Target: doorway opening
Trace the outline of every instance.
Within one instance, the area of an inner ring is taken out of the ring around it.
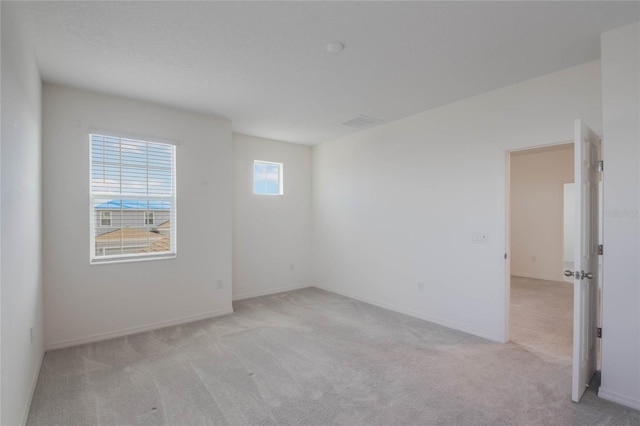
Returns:
[[[510,152],[509,188],[510,246],[510,340],[534,353],[561,363],[571,364],[573,345],[573,303],[574,293],[573,280],[567,282],[563,273],[567,259],[573,264],[573,220],[575,213],[566,205],[575,202],[571,199],[574,177],[574,146],[572,142],[545,147]]]
[[[602,182],[603,163],[600,137],[578,118],[574,124],[574,142],[525,150],[506,151],[505,186],[505,273],[505,340],[517,343],[531,351],[570,364],[572,372],[571,398],[575,402],[579,401],[587,388],[594,389],[599,383],[601,315],[603,233],[602,220],[603,209]],[[565,225],[573,228],[573,269],[565,269],[562,275],[558,274],[565,262]],[[573,163],[574,225],[564,218],[565,191],[570,198],[571,189],[564,184],[571,183],[570,167]],[[572,331],[570,350],[566,346],[569,327]],[[551,155],[544,161],[533,161],[533,157]],[[572,292],[574,299],[570,310],[568,301]],[[564,276],[572,278],[573,284],[564,281]],[[566,318],[571,316],[573,320],[566,325]],[[565,157],[559,154],[564,151]]]

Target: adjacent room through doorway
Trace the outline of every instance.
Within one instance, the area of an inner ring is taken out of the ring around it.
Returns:
[[[567,259],[573,256],[573,234],[571,218],[565,218],[565,213],[573,215],[564,205],[572,202],[570,190],[574,177],[574,147],[572,143],[512,152],[510,160],[510,265],[511,273],[510,296],[510,335],[511,341],[531,351],[564,363],[571,363],[573,338],[573,281],[565,282],[563,274]]]

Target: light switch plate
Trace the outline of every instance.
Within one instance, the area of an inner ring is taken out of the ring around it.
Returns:
[[[472,234],[472,242],[475,244],[488,244],[488,233],[484,232],[477,232]]]

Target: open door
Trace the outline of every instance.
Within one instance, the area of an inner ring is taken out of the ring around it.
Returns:
[[[598,182],[600,138],[580,120],[575,121],[575,198],[576,208],[574,262],[574,271],[565,271],[566,276],[574,277],[573,367],[572,388],[572,400],[578,403],[596,369],[596,340],[597,334],[596,311],[596,302],[598,283],[598,246],[599,242],[598,197],[599,186]]]

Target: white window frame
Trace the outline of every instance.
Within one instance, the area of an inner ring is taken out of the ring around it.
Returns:
[[[277,196],[284,195],[283,187],[283,163],[272,162],[260,160],[254,160],[253,164],[252,173],[252,191],[254,195]],[[266,165],[276,165],[278,168],[278,193],[265,193],[255,192],[255,166],[259,164]]]
[[[110,227],[112,224],[112,212],[110,211],[100,211],[99,226],[100,227]],[[104,223],[106,219],[107,221],[108,219],[108,223]],[[107,216],[109,217],[107,219],[106,215]]]
[[[117,132],[99,130],[90,132],[88,136],[89,148],[89,183],[90,201],[89,205],[90,215],[90,264],[93,265],[165,259],[173,259],[177,257],[177,195],[176,191],[177,143],[172,141],[128,135]],[[92,191],[92,164],[93,160],[92,141],[94,135],[146,143],[169,145],[172,149],[172,197],[162,196],[131,194],[98,193]],[[170,250],[166,252],[107,255],[96,255],[96,224],[95,205],[97,199],[117,199],[159,201],[169,201],[170,205],[169,220],[171,224],[170,237]]]

